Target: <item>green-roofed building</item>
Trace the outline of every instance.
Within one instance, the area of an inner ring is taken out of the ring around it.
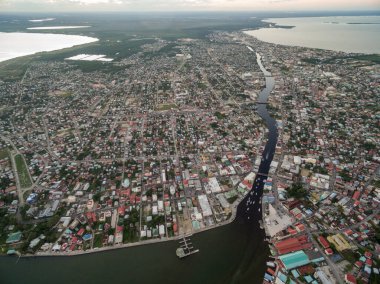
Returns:
[[[279,257],[279,258],[284,266],[285,269],[289,271],[292,269],[311,263],[308,257],[304,252],[305,251],[299,250],[301,251],[298,251],[280,256]]]
[[[13,233],[9,234],[7,240],[6,239],[6,244],[10,244],[19,242],[20,241],[22,237],[22,233],[20,231]]]

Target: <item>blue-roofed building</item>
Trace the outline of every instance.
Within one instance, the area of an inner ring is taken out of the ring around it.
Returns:
[[[304,276],[305,281],[308,283],[312,283],[314,279],[309,275],[305,275],[307,276]]]
[[[293,269],[291,272],[294,277],[297,278],[300,276],[300,275],[297,270]]]
[[[271,282],[273,279],[273,277],[267,273],[265,273],[264,278],[267,280]]]
[[[281,281],[285,283],[287,280],[287,276],[280,272],[278,272],[277,276]]]
[[[293,269],[298,267],[303,266],[310,263],[310,261],[308,257],[304,252],[305,251],[300,250],[295,252],[279,256],[279,258],[281,261],[285,269],[289,271]]]
[[[92,234],[86,234],[82,237],[84,241],[91,240],[92,238]]]
[[[332,261],[336,263],[337,262],[341,261],[343,259],[341,255],[339,254],[335,254],[330,257]]]

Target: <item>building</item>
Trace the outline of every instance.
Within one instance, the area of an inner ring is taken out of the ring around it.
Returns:
[[[326,239],[322,236],[319,236],[318,239],[319,243],[323,246],[324,249],[326,249],[330,247],[330,245]]]
[[[336,249],[340,252],[346,250],[351,249],[351,247],[350,245],[343,236],[344,235],[338,234],[335,235],[326,237],[328,238],[327,239],[330,243],[334,245]]]
[[[7,240],[6,239],[6,244],[11,244],[16,243],[20,241],[22,237],[22,233],[20,231],[13,233],[9,234]]]
[[[345,283],[350,284],[356,284],[357,282],[355,277],[351,274],[345,274]]]
[[[293,269],[298,267],[303,266],[310,263],[310,261],[306,254],[305,255],[304,251],[301,250],[299,251],[279,256],[279,260],[280,260],[282,265],[285,269],[289,271]]]
[[[308,237],[306,235],[302,235],[302,236],[291,238],[284,240],[278,242],[274,245],[280,255],[304,249],[310,249],[313,245],[308,241]]]

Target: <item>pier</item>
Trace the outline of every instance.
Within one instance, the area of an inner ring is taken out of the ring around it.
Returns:
[[[180,246],[176,251],[176,255],[180,258],[183,258],[192,254],[199,252],[199,249],[194,249],[193,245],[190,239],[190,238],[185,236],[185,238],[184,236],[180,242],[179,240]]]

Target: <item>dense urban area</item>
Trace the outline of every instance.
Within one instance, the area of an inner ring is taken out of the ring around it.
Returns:
[[[226,224],[234,220],[237,206],[251,189],[257,175],[267,137],[268,130],[256,111],[258,95],[265,86],[265,78],[256,61],[256,52],[262,56],[263,65],[274,77],[275,87],[269,97],[268,108],[277,122],[278,141],[269,174],[266,178],[262,200],[263,225],[272,254],[263,283],[379,283],[380,255],[380,157],[379,153],[380,137],[380,66],[368,56],[297,47],[288,47],[261,42],[243,32],[215,32],[202,39],[152,40],[141,45],[139,51],[121,60],[108,59],[99,63],[100,70],[85,72],[71,63],[77,59],[41,61],[31,63],[20,81],[0,81],[0,251],[4,254],[33,255],[72,255],[148,243],[172,240]]]

